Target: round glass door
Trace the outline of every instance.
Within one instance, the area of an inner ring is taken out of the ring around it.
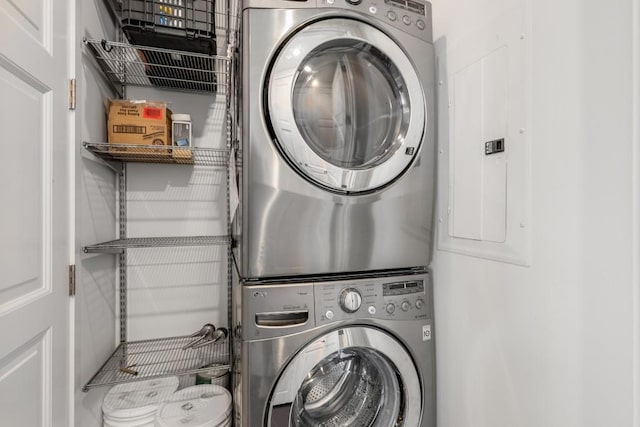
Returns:
[[[340,192],[364,192],[373,190],[391,183],[405,172],[419,151],[426,121],[423,92],[413,66],[398,45],[381,31],[363,22],[346,19],[331,19],[311,24],[300,31],[287,42],[273,64],[267,88],[268,116],[281,152],[304,177],[323,187]]]
[[[338,351],[328,356],[310,371],[301,386],[292,407],[291,425],[297,427],[320,426],[370,426],[375,425],[392,426],[399,417],[402,406],[399,382],[394,369],[384,357],[374,350],[357,348]]]
[[[379,330],[365,327],[354,327],[339,330],[323,336],[306,346],[285,369],[274,389],[270,402],[268,426],[313,427],[346,426],[351,427],[394,427],[398,425],[418,425],[422,407],[422,396],[417,373],[413,362],[405,349],[389,335]]]
[[[368,43],[343,39],[321,45],[312,51],[301,65],[301,69],[295,81],[292,95],[294,119],[303,138],[312,150],[325,161],[339,167],[349,169],[364,169],[380,165],[395,153],[404,140],[409,122],[410,102],[402,76],[387,56]]]

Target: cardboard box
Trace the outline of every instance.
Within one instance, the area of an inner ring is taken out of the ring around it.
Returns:
[[[127,100],[115,100],[110,103],[108,117],[108,143],[115,145],[109,151],[125,152],[131,154],[149,156],[153,158],[171,156],[171,113],[165,102],[158,102]],[[117,144],[148,146],[164,146],[155,148],[151,147],[118,147]]]

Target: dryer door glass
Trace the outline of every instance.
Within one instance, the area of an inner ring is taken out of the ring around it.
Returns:
[[[370,192],[391,184],[409,170],[419,154],[427,125],[425,96],[420,79],[407,55],[393,39],[372,25],[352,19],[334,18],[311,23],[293,35],[282,47],[272,62],[265,84],[265,113],[279,151],[293,168],[304,178],[321,187],[335,192],[346,193]]]
[[[394,427],[398,425],[418,425],[422,409],[422,389],[414,362],[404,347],[392,336],[380,330],[368,327],[349,327],[328,333],[305,346],[283,370],[271,393],[266,425],[272,427],[315,427],[338,426],[365,427]]]
[[[301,64],[292,95],[294,117],[298,128],[306,142],[314,152],[324,160],[341,168],[362,169],[378,166],[390,158],[403,143],[409,125],[410,111],[410,102],[402,75],[390,58],[369,43],[355,40],[342,39],[323,44],[313,50]]]

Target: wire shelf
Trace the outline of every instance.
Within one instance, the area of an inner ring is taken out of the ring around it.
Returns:
[[[134,238],[120,239],[83,247],[84,253],[123,253],[127,249],[139,249],[165,247],[209,246],[218,245],[229,245],[229,238],[226,236],[192,236],[188,237],[162,237]]]
[[[83,142],[84,148],[106,161],[145,163],[176,164],[204,166],[212,166],[223,167],[227,166],[229,158],[229,151],[225,149],[190,147],[183,147],[177,148],[169,146],[125,145],[120,144],[98,143]]]
[[[227,65],[230,60],[227,56],[211,55],[145,46],[132,45],[124,43],[95,39],[85,39],[84,41],[90,48],[108,79],[113,83],[126,86],[141,86],[163,88],[186,91],[226,94],[228,89],[228,69]]]
[[[186,336],[121,343],[105,363],[87,384],[82,388],[85,392],[93,388],[168,376],[191,374],[211,369],[210,365],[215,364],[217,369],[229,369],[229,345],[227,340],[213,343],[197,349],[190,348],[183,351],[184,346],[191,342],[194,338]]]

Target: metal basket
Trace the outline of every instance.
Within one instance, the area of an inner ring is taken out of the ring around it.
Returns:
[[[316,366],[308,375],[300,388],[292,408],[293,426],[298,427],[316,426],[320,427],[337,426],[364,427],[372,425],[376,418],[383,402],[383,385],[377,368],[368,357],[364,357],[356,350],[349,349],[335,353]]]

